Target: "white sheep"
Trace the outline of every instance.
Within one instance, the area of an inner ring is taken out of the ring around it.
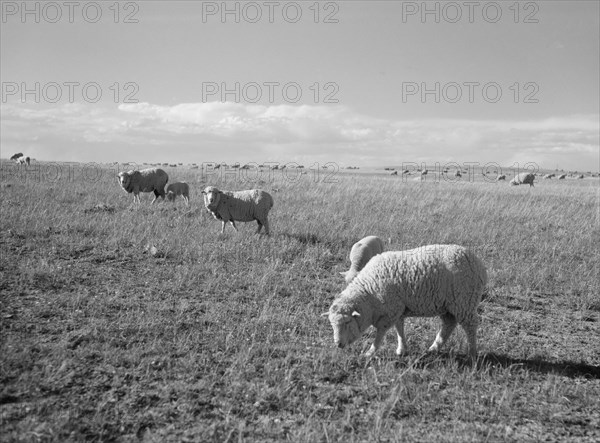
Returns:
[[[166,172],[159,168],[150,168],[146,169],[133,171],[121,172],[118,175],[119,182],[124,191],[134,194],[134,204],[136,201],[140,203],[139,192],[154,192],[155,197],[152,201],[152,205],[159,196],[165,199],[165,186],[168,181],[168,176]]]
[[[529,185],[531,186],[529,187],[534,186],[535,175],[532,173],[528,172],[524,172],[517,175],[510,181],[510,185],[530,184]]]
[[[351,265],[349,270],[344,272],[339,273],[344,276],[346,283],[350,283],[366,265],[372,257],[376,256],[384,251],[384,243],[378,236],[367,236],[354,244],[351,249],[350,254],[350,259]]]
[[[476,357],[476,334],[478,323],[477,308],[482,298],[484,288],[487,283],[487,274],[485,266],[470,250],[458,245],[430,245],[410,250],[386,252],[373,257],[347,288],[335,299],[328,312],[321,315],[328,316],[334,332],[334,342],[340,349],[352,343],[372,324],[376,330],[376,338],[366,355],[371,357],[382,344],[385,334],[392,326],[396,327],[398,339],[397,355],[402,355],[408,351],[404,332],[404,318],[409,317],[441,316],[442,325],[429,351],[438,351],[459,323],[466,332],[470,356]]]
[[[165,192],[167,200],[174,202],[177,196],[181,195],[186,204],[189,205],[189,185],[184,182],[178,182],[167,185]]]
[[[558,180],[562,180],[566,179],[567,174],[566,176],[566,174],[561,174],[560,176],[559,174]]]
[[[214,218],[222,221],[222,228],[221,233],[223,233],[227,222],[237,231],[234,221],[240,221],[247,222],[256,220],[258,224],[258,228],[257,233],[259,233],[264,225],[265,233],[269,235],[268,213],[273,206],[273,199],[271,195],[265,191],[258,189],[247,190],[234,192],[230,191],[223,191],[213,186],[209,186],[202,191],[203,196],[206,209],[211,212]]]
[[[506,179],[506,175],[502,174],[500,175],[498,175],[496,179],[498,181],[504,181]]]

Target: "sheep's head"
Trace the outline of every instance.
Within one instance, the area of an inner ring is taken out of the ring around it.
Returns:
[[[360,317],[360,313],[356,311],[346,312],[342,309],[338,309],[334,301],[328,313],[321,314],[328,317],[334,333],[334,342],[337,347],[343,348],[357,340],[362,334],[359,321]]]
[[[132,177],[137,173],[138,175],[140,171],[136,171],[130,170],[131,171],[124,172],[120,172],[118,175],[118,180],[122,188],[127,192],[131,192]]]
[[[211,186],[205,188],[202,192],[204,200],[204,203],[207,209],[213,209],[217,207],[221,196],[221,192],[218,188]]]
[[[176,197],[175,193],[173,191],[169,191],[166,195],[167,200],[170,201],[174,201]]]

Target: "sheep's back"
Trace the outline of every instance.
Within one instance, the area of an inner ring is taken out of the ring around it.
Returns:
[[[449,310],[473,311],[479,302],[483,288],[487,282],[487,274],[483,263],[470,251],[458,245],[430,245],[425,247],[404,251],[395,251],[385,252],[372,258],[346,290],[350,291],[353,286],[361,288],[391,308],[400,304],[408,310],[407,315],[437,315]]]

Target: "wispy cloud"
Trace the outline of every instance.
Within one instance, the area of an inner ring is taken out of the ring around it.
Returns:
[[[104,107],[75,104],[39,109],[13,104],[2,104],[2,136],[3,154],[13,150],[27,151],[38,158],[86,161],[109,161],[118,160],[159,161],[167,156],[174,161],[271,161],[334,162],[370,166],[397,165],[403,162],[493,162],[503,165],[516,163],[535,162],[544,167],[560,166],[571,169],[585,169],[598,164],[599,150],[599,115],[577,115],[536,120],[477,120],[455,119],[397,120],[374,118],[339,105],[270,106],[212,102],[208,103],[185,103],[169,106],[144,103]]]

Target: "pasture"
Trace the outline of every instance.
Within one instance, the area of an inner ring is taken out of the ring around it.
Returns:
[[[190,207],[181,200],[150,205],[153,195],[143,194],[139,209],[117,183],[116,172],[107,166],[92,177],[76,165],[65,165],[58,175],[17,172],[4,161],[0,186],[1,383],[0,408],[2,441],[278,441],[310,442],[409,441],[600,441],[600,233],[598,180],[537,180],[534,188],[478,180],[416,182],[381,173],[358,171],[296,176],[277,173],[260,183],[229,176],[207,182],[200,169],[166,168],[170,180],[190,183]],[[467,363],[465,333],[458,327],[441,354],[425,354],[435,336],[439,320],[412,318],[405,323],[410,355],[397,358],[395,333],[390,331],[382,348],[372,360],[363,356],[373,338],[372,330],[344,351],[334,348],[330,322],[319,316],[345,286],[339,271],[348,270],[351,244],[366,235],[379,235],[390,251],[437,243],[456,243],[471,247],[489,268],[488,297],[480,304],[479,357],[475,365]],[[229,225],[221,236],[220,225],[203,207],[200,191],[207,184],[233,190],[261,187],[272,194],[275,204],[270,214],[271,237],[254,235],[256,223],[238,223],[238,234]]]

